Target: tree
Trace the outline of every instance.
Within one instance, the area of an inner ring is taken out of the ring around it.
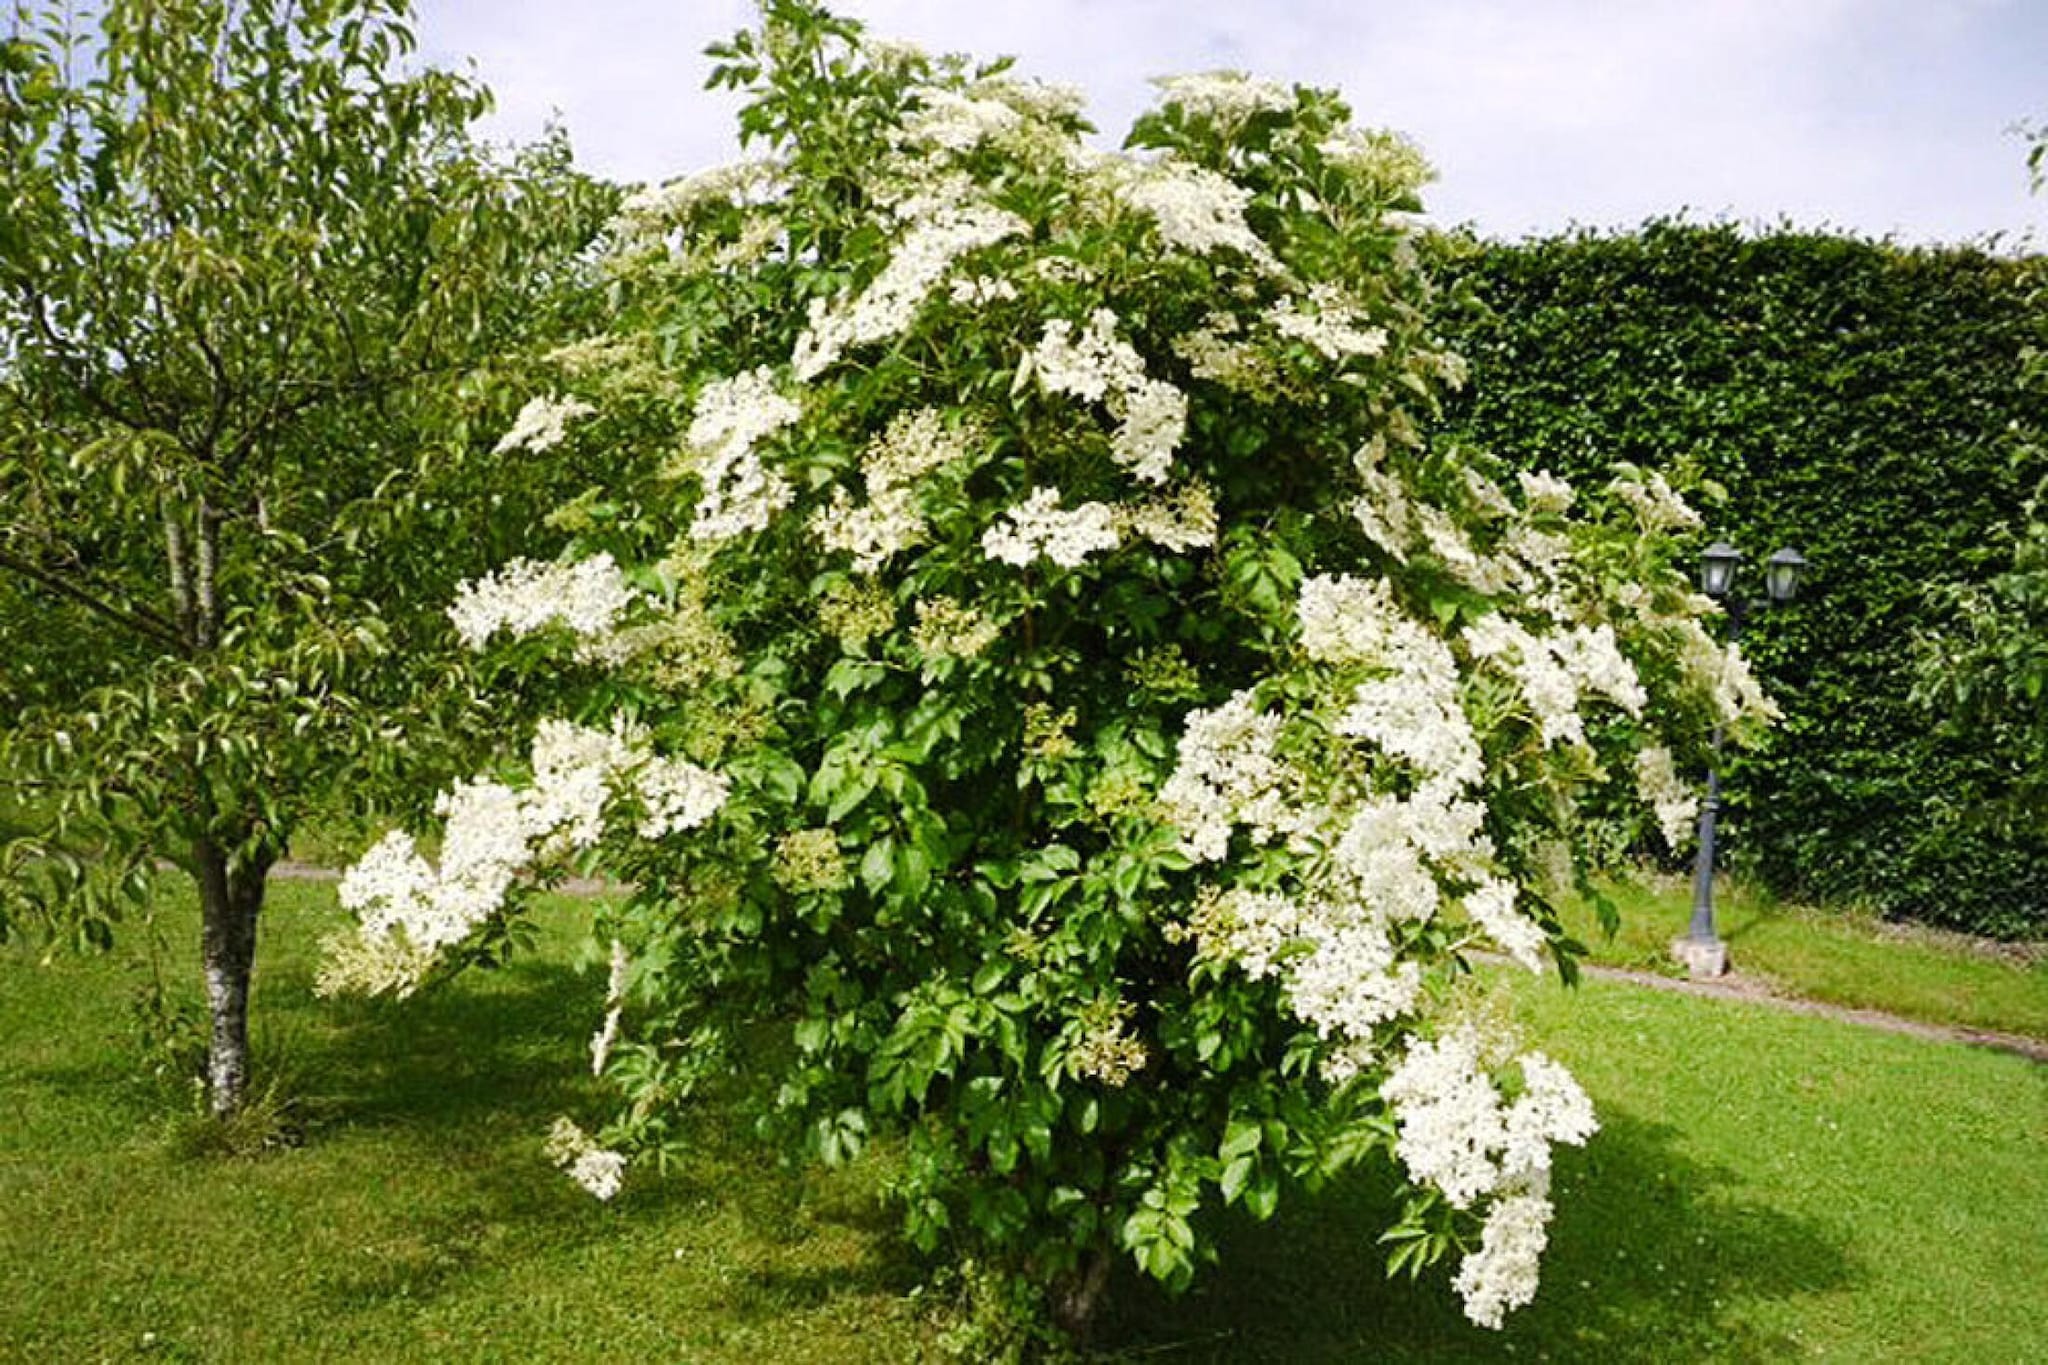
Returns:
[[[1694,808],[1660,732],[1692,763],[1716,725],[1746,734],[1770,714],[1739,655],[1713,644],[1677,564],[1696,516],[1658,474],[1626,468],[1600,493],[1427,442],[1437,397],[1463,370],[1436,340],[1408,220],[1428,168],[1404,140],[1355,128],[1335,95],[1222,74],[1174,79],[1116,156],[1083,147],[1079,94],[884,43],[800,0],[768,0],[762,26],[717,49],[714,82],[749,92],[740,127],[766,154],[634,196],[611,235],[609,364],[575,390],[595,410],[569,439],[604,446],[619,474],[603,503],[582,505],[570,560],[516,564],[464,588],[455,613],[479,648],[509,635],[508,667],[582,678],[524,755],[445,794],[438,862],[393,832],[343,879],[359,928],[331,946],[325,987],[408,993],[463,944],[517,914],[525,872],[585,855],[636,890],[593,926],[613,965],[592,1056],[624,1102],[598,1134],[564,1117],[548,1149],[593,1194],[616,1195],[632,1162],[682,1156],[674,1115],[706,1077],[732,1071],[757,1083],[764,1131],[829,1164],[894,1133],[907,1235],[1038,1285],[1058,1322],[1085,1330],[1117,1254],[1177,1288],[1214,1252],[1205,1229],[1223,1204],[1270,1216],[1284,1193],[1370,1162],[1404,1182],[1406,1206],[1384,1238],[1399,1269],[1463,1253],[1456,1283],[1474,1320],[1493,1326],[1534,1292],[1553,1144],[1587,1138],[1591,1106],[1563,1069],[1483,1023],[1471,963],[1484,950],[1569,974],[1578,953],[1557,915],[1577,884],[1577,810],[1605,787],[1635,788],[1681,838]]]
[[[466,422],[493,406],[475,368],[541,331],[609,199],[573,172],[560,135],[508,159],[468,139],[489,95],[463,77],[403,65],[412,45],[405,0],[111,0],[90,32],[75,27],[71,5],[15,5],[0,62],[0,568],[6,609],[32,628],[9,649],[40,663],[7,689],[33,704],[4,737],[7,769],[45,819],[36,836],[10,846],[0,918],[61,905],[82,937],[105,942],[122,900],[143,893],[160,858],[189,874],[199,892],[210,1033],[206,1077],[213,1112],[235,1111],[247,1086],[247,1001],[267,874],[312,809],[391,794],[397,769],[461,740],[465,688],[438,607],[461,577],[503,552],[503,518],[520,525],[574,490],[574,467],[478,459]],[[372,740],[405,721],[409,753]]]

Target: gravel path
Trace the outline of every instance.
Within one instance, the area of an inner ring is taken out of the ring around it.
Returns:
[[[2011,1033],[1920,1021],[1878,1010],[1851,1007],[1777,993],[1766,983],[1734,973],[1712,980],[1689,980],[1643,971],[1581,963],[1582,973],[1593,978],[1619,981],[1650,988],[1703,997],[1746,1002],[1932,1040],[1952,1042],[2018,1054],[2037,1062],[2048,1062],[2048,1041]]]

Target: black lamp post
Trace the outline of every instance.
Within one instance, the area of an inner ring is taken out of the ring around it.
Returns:
[[[1715,931],[1713,899],[1716,823],[1720,803],[1718,770],[1723,731],[1717,724],[1712,737],[1713,760],[1707,775],[1707,788],[1699,814],[1692,917],[1687,935],[1672,946],[1675,954],[1693,977],[1713,977],[1727,972],[1728,950]],[[1729,644],[1737,642],[1750,610],[1789,602],[1795,597],[1806,561],[1797,551],[1785,547],[1773,553],[1765,564],[1765,600],[1754,602],[1733,593],[1737,569],[1744,556],[1740,550],[1718,541],[1702,552],[1701,581],[1703,593],[1724,605],[1729,621]]]

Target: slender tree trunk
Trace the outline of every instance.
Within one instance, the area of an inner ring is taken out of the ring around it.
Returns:
[[[1113,1255],[1107,1247],[1099,1245],[1087,1253],[1079,1267],[1053,1289],[1051,1307],[1054,1322],[1077,1347],[1086,1350],[1113,1266]]]
[[[258,925],[268,869],[263,863],[235,868],[221,849],[210,840],[200,840],[193,853],[202,906],[202,960],[210,1022],[207,1068],[208,1107],[217,1118],[238,1112],[245,1100],[249,1078],[248,1009]]]

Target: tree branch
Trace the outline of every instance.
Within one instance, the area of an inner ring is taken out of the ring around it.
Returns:
[[[0,549],[0,569],[10,570],[54,592],[139,635],[170,647],[180,654],[189,653],[188,644],[171,624],[147,609],[119,607],[25,559]]]

